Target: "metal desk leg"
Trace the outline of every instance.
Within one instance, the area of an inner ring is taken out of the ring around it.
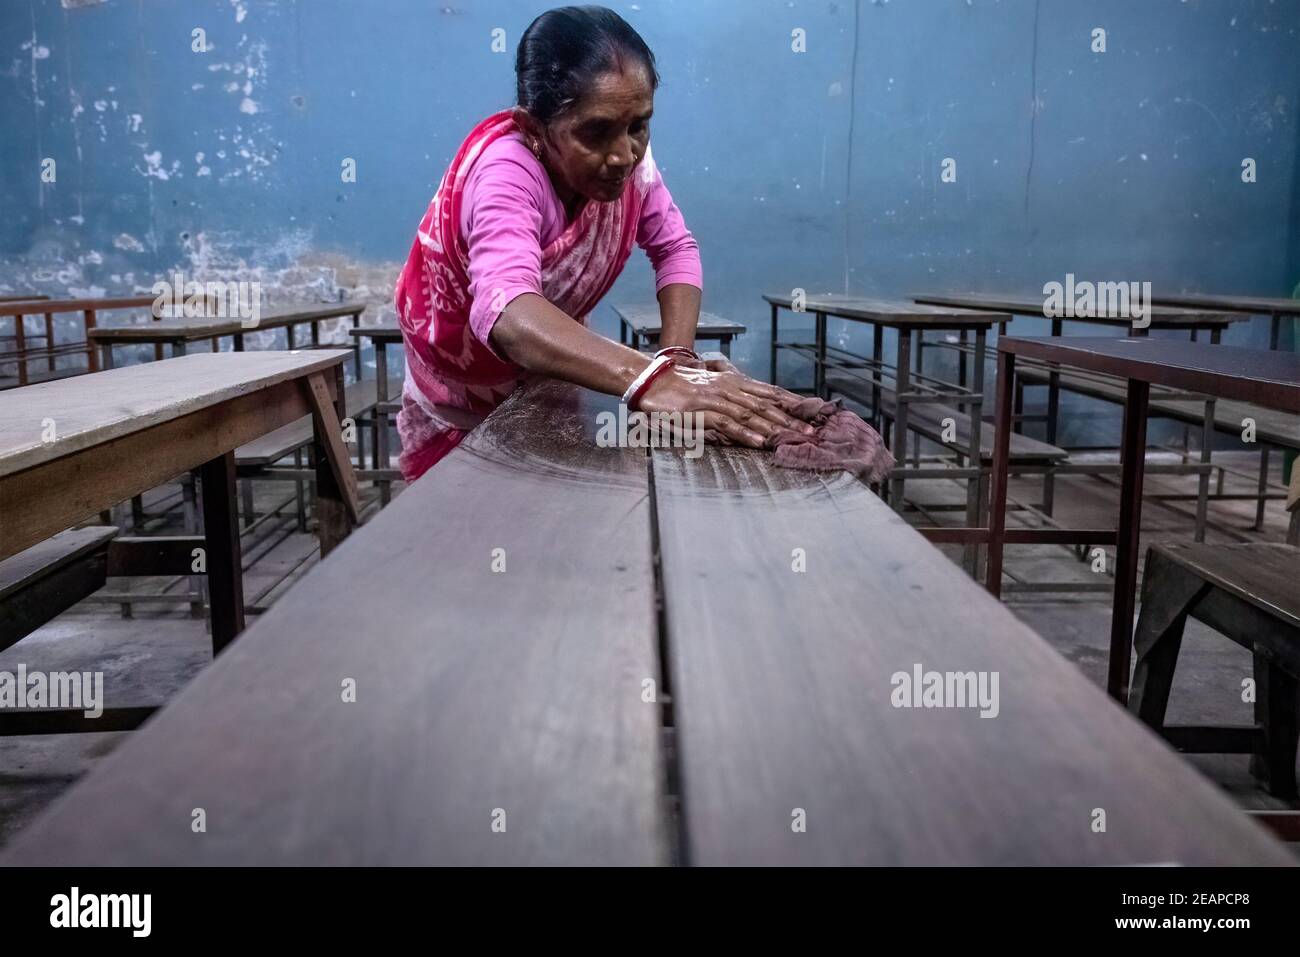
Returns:
[[[897,329],[896,401],[895,418],[890,451],[895,455],[897,473],[891,484],[891,503],[898,512],[903,512],[905,505],[904,500],[905,480],[900,475],[906,464],[906,454],[909,398],[905,395],[910,390],[911,332],[909,328],[901,327]]]
[[[777,382],[777,347],[778,325],[778,306],[774,303],[770,304],[771,314],[770,357],[770,375],[769,380],[774,386]]]
[[[915,372],[919,375],[923,374],[924,331],[918,328],[915,333]],[[919,468],[921,464],[921,436],[919,432],[912,435],[912,446],[913,452],[912,459],[915,466]]]
[[[201,529],[196,491],[196,471],[185,472],[180,478],[182,489],[183,511],[183,526],[187,535],[201,534]],[[190,599],[190,610],[191,618],[200,619],[204,618],[204,609],[207,581],[203,575],[189,575],[187,579],[187,588]]]
[[[113,345],[110,341],[105,341],[100,344],[99,350],[100,354],[100,365],[105,371],[114,368],[113,361]]]
[[[967,384],[967,360],[968,332],[965,328],[959,331],[959,339],[958,384],[960,388],[965,388]]]
[[[982,471],[982,420],[986,331],[982,329],[976,329],[975,362],[973,374],[972,391],[980,397],[969,404],[965,410],[970,421],[970,433],[966,466]],[[978,476],[968,480],[967,497],[967,526],[971,528],[982,528],[983,510],[982,482]],[[979,543],[969,543],[964,550],[964,560],[973,577],[978,577],[979,553]]]
[[[732,338],[730,335],[724,335],[719,339],[720,350],[725,358],[729,359],[731,354],[730,349]]]
[[[872,425],[879,431],[882,427],[881,400],[881,373],[880,364],[883,359],[883,327],[879,324],[873,324],[873,358],[875,362],[872,374]]]
[[[388,378],[386,350],[387,344],[377,339],[375,343],[376,348],[377,404],[374,420],[374,430],[377,438],[374,459],[376,469],[387,469],[389,465],[388,434],[388,413],[381,408],[388,400],[387,388]],[[381,506],[389,504],[391,498],[391,484],[386,480],[379,480]]]
[[[1198,476],[1198,490],[1194,538],[1195,542],[1204,542],[1206,533],[1210,471],[1208,469]],[[1215,432],[1214,426],[1216,399],[1210,398],[1205,401],[1205,415],[1202,429],[1200,463],[1207,465],[1211,462],[1213,440]]]
[[[1258,481],[1256,515],[1253,530],[1258,531],[1262,530],[1264,518],[1270,462],[1270,446],[1261,443],[1259,472]]]
[[[1060,395],[1060,376],[1059,365],[1054,364],[1049,368],[1048,401],[1045,442],[1050,445],[1055,445],[1058,438],[1058,430]],[[1055,479],[1054,473],[1049,469],[1044,475],[1043,484],[1043,511],[1049,517],[1053,515]],[[1051,336],[1060,337],[1063,333],[1063,320],[1054,318],[1051,323]]]
[[[88,368],[90,372],[99,371],[95,352],[89,332],[96,327],[96,311],[92,309],[88,309],[83,311],[83,318],[84,328],[86,335],[86,345]]]
[[[355,380],[359,383],[362,379],[361,344],[361,337],[357,336],[352,337],[354,356],[354,368]],[[361,312],[351,313],[351,324],[353,329],[359,328],[360,317]]]
[[[54,324],[54,317],[52,313],[44,313],[44,321],[45,337],[47,357],[47,371],[54,372],[56,367],[55,353]]]
[[[211,460],[199,467],[200,480],[202,484],[206,558],[213,651],[214,655],[219,654],[245,628],[244,613],[241,548],[235,501],[236,474],[233,450]]]
[[[814,394],[825,399],[826,324],[826,315],[821,312],[814,312],[815,322],[816,362],[814,372]]]
[[[14,326],[16,358],[18,369],[18,384],[22,386],[28,384],[28,368],[26,352],[24,316],[17,314],[14,318]]]
[[[1000,598],[1002,573],[1009,462],[1010,432],[1015,373],[1015,354],[999,350],[998,357],[994,447],[992,465],[986,590],[996,598]]]
[[[304,483],[300,478],[295,480],[295,507],[297,530],[304,533],[308,531]],[[295,471],[301,472],[303,465],[303,454],[301,449],[296,449],[293,454]]]
[[[1122,462],[1121,493],[1107,689],[1122,704],[1127,704],[1132,648],[1133,617],[1138,566],[1140,560],[1139,547],[1149,391],[1149,383],[1130,379],[1128,383],[1121,448]]]
[[[628,345],[627,332],[627,322],[621,315],[619,318],[619,342],[624,345]]]

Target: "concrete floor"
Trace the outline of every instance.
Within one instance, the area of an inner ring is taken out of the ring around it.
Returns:
[[[110,581],[107,592],[169,593],[179,600],[135,604],[132,619],[123,618],[119,602],[89,599],[0,655],[0,670],[14,671],[19,663],[41,670],[103,670],[107,706],[162,704],[211,660],[205,621],[191,617],[184,580],[135,579]],[[123,739],[126,733],[0,737],[0,845]],[[1189,622],[1170,706],[1170,720],[1181,724],[1250,723],[1252,707],[1241,700],[1241,680],[1251,676],[1250,653],[1195,622]],[[266,521],[244,539],[246,602],[266,607],[316,562],[315,538],[297,530],[289,485],[258,482],[256,508],[260,514],[281,506],[280,515]],[[1009,595],[1008,602],[1015,612],[1098,685],[1104,685],[1109,628],[1109,594],[1052,592]],[[1075,526],[1114,527],[1119,502],[1115,482],[1089,477],[1058,477],[1055,514],[1059,521]],[[1006,557],[1009,573],[1026,581],[1095,582],[1107,579],[1059,545],[1010,548]],[[1270,502],[1263,532],[1253,533],[1253,502],[1211,503],[1209,541],[1230,541],[1235,536],[1267,541],[1283,541],[1287,522],[1280,502]],[[1188,759],[1247,808],[1287,807],[1256,788],[1245,756],[1189,756]],[[1144,507],[1143,540],[1191,539],[1191,503],[1166,508],[1149,499]],[[964,502],[964,488],[954,481],[908,482],[908,498],[924,508]],[[180,532],[177,488],[159,490],[146,498],[146,511],[163,516],[151,523],[153,533]],[[1228,477],[1226,490],[1252,491],[1257,457],[1227,454],[1215,457],[1246,474]],[[1194,478],[1147,475],[1147,494],[1195,490]],[[1018,478],[1012,481],[1011,498],[1028,503],[1040,500],[1041,478]],[[916,524],[962,524],[960,511],[907,512]],[[1030,524],[1032,518],[1022,511],[1008,521]],[[960,561],[961,548],[943,546],[954,561]],[[1278,456],[1273,456],[1274,480],[1280,481]]]

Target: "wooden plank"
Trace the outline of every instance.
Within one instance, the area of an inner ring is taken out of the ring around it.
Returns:
[[[1247,402],[1217,398],[1214,411],[1214,426],[1217,431],[1240,436],[1246,418],[1254,420],[1257,441],[1284,448],[1300,449],[1300,419],[1297,415]],[[1127,395],[1123,379],[1089,373],[1080,373],[1065,369],[1060,372],[1060,389],[1122,405]],[[1198,426],[1204,423],[1205,395],[1190,393],[1172,394],[1168,392],[1153,393],[1149,403],[1149,414]],[[1017,377],[1027,384],[1043,386],[1048,385],[1049,375],[1045,366],[1020,361],[1016,370]]]
[[[2,864],[655,864],[669,861],[660,737],[661,704],[642,701],[645,680],[659,682],[645,452],[594,447],[595,413],[615,409],[615,401],[549,383],[520,390],[450,455],[314,568],[144,727],[105,758],[5,849]],[[206,810],[207,833],[190,830],[195,807]],[[504,548],[505,572],[492,572],[493,548]],[[355,680],[356,703],[342,701],[342,682]],[[491,830],[496,808],[506,812],[504,834]]]
[[[360,523],[360,506],[356,482],[349,453],[343,441],[341,423],[338,417],[329,388],[323,373],[316,373],[308,377],[304,385],[311,406],[314,429],[317,441],[323,447],[324,457],[352,521]]]
[[[1197,576],[1242,599],[1293,628],[1300,629],[1300,548],[1271,542],[1216,543],[1162,542],[1155,546],[1172,561],[1189,569]]]
[[[912,297],[918,303],[994,311],[1016,315],[1111,326],[1129,326],[1134,321],[1128,316],[1049,316],[1045,313],[1047,296],[1024,296],[997,294],[963,293],[960,294],[924,295]],[[1203,310],[1154,305],[1150,307],[1149,319],[1152,327],[1180,328],[1223,327],[1243,319],[1242,315],[1220,310]]]
[[[103,550],[109,541],[118,535],[118,529],[111,526],[90,526],[83,528],[66,530],[5,560],[0,563],[0,602],[64,566],[92,552]]]
[[[156,298],[150,295],[134,297],[66,299],[54,300],[38,297],[39,301],[30,297],[7,302],[0,302],[0,316],[9,316],[27,313],[52,313],[119,310],[151,307]],[[30,303],[35,303],[36,309],[24,308]]]
[[[34,385],[0,394],[0,476],[8,475],[194,412],[277,383],[336,365],[352,354],[347,350],[317,350],[308,352],[261,351],[241,353],[199,354]],[[48,440],[47,422],[53,426],[53,440]]]
[[[241,467],[250,466],[268,466],[311,443],[313,435],[312,417],[307,416],[240,447],[236,453],[237,464]],[[346,412],[348,417],[355,419],[372,410],[377,405],[377,384],[375,380],[363,380],[346,385],[345,391]],[[402,387],[401,380],[389,380],[390,395],[400,395]]]
[[[846,474],[827,475],[778,469],[762,453],[712,448],[696,461],[666,450],[652,453],[666,604],[665,614],[688,860],[695,864],[1052,865],[1150,864],[1289,864],[1295,860],[1231,803],[858,482]],[[986,720],[974,709],[905,709],[892,706],[895,673],[910,676],[918,662],[926,672],[995,671],[999,676],[999,714]],[[792,571],[793,549],[804,549],[807,573]],[[806,832],[793,831],[795,809],[806,812]],[[1093,833],[1097,808],[1105,812],[1105,833]]]
[[[299,324],[349,316],[364,310],[364,304],[354,303],[337,306],[315,309],[272,312],[261,314],[257,322],[239,317],[170,317],[134,325],[94,328],[87,333],[92,342],[191,342],[218,336],[251,334],[261,330],[276,329]]]
[[[204,548],[206,542],[202,536],[190,535],[179,536],[117,537],[109,544],[107,572],[110,577],[195,575],[195,550]]]
[[[1187,308],[1218,310],[1244,313],[1254,315],[1270,315],[1275,314],[1300,316],[1300,299],[1234,295],[1184,294],[1182,295],[1154,295],[1153,300],[1156,304]]]
[[[64,531],[0,563],[0,649],[7,648],[102,587],[106,580],[107,552],[110,540],[117,534],[117,528],[97,526]]]
[[[402,339],[402,332],[397,324],[391,325],[381,325],[363,326],[347,330],[348,334],[356,338],[369,338],[390,343],[400,343]]]
[[[10,474],[4,474],[5,461],[0,458],[0,497],[6,520],[0,524],[0,559],[4,559],[69,526],[82,522],[108,507],[169,480],[312,411],[298,376],[260,385],[255,391],[219,390],[228,397],[217,403],[174,418],[165,418],[177,405],[123,424],[120,435]],[[121,369],[130,373],[178,363],[178,359]],[[227,360],[270,353],[212,355],[212,360]],[[160,419],[147,427],[134,428],[143,418]],[[0,419],[0,439],[9,424]],[[130,405],[122,403],[107,411],[115,412]],[[93,380],[99,376],[89,375],[76,382]],[[5,408],[5,397],[0,396],[0,412]],[[345,352],[333,359],[337,366]],[[77,446],[85,443],[74,434]],[[116,431],[118,422],[109,420]]]

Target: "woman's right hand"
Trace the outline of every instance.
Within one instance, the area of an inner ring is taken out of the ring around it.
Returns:
[[[648,413],[702,413],[706,440],[763,449],[768,438],[783,430],[795,430],[811,434],[813,427],[783,412],[778,401],[798,401],[799,397],[780,388],[748,377],[734,369],[719,371],[676,364],[657,377],[641,398],[639,410]]]

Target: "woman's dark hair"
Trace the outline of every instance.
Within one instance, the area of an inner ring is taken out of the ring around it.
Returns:
[[[659,82],[654,55],[637,32],[615,12],[602,6],[563,6],[547,11],[535,19],[522,36],[516,52],[517,103],[542,123],[548,123],[580,98],[594,78],[602,73],[620,69],[625,56],[639,60],[649,72],[652,88],[656,90]]]

